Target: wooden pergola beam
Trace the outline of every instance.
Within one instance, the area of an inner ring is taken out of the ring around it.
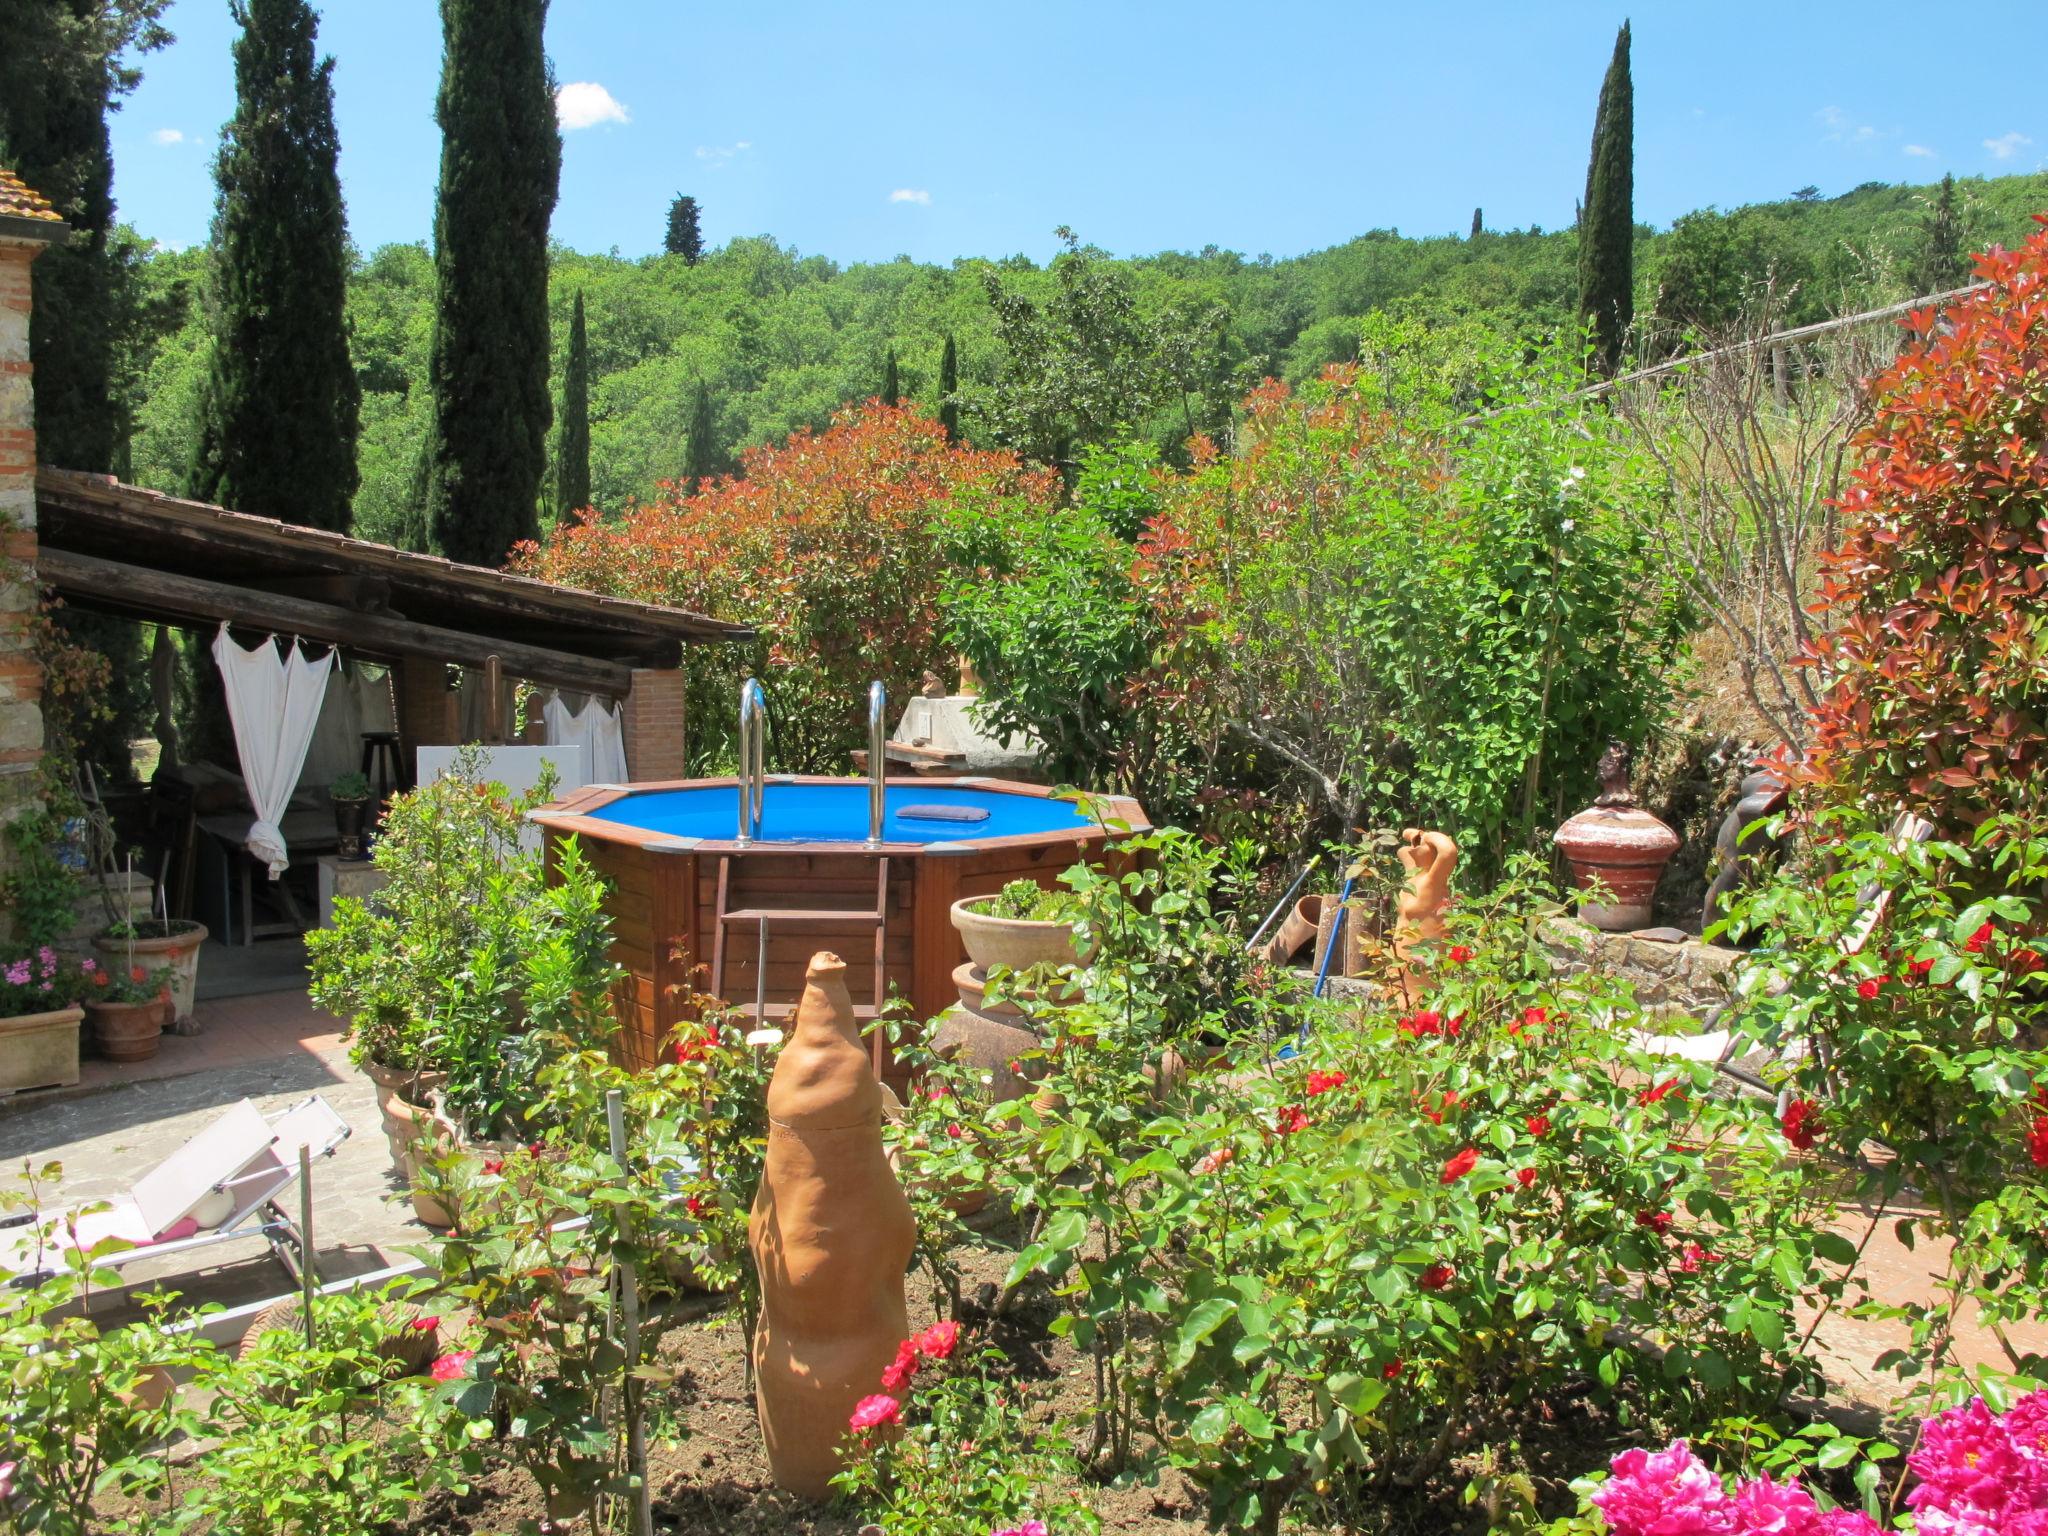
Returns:
[[[45,546],[37,555],[38,581],[85,605],[148,619],[244,625],[344,647],[352,651],[389,659],[416,657],[480,668],[494,655],[509,673],[536,683],[623,699],[630,689],[632,669],[623,664],[489,636],[472,634],[248,587],[150,569]]]

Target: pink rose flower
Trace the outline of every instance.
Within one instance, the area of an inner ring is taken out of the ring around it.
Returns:
[[[445,1355],[436,1360],[431,1367],[431,1376],[436,1381],[445,1383],[462,1379],[470,1374],[469,1368],[476,1354],[475,1350],[464,1350]]]
[[[857,1431],[866,1431],[874,1428],[899,1422],[901,1413],[901,1402],[892,1396],[877,1394],[860,1399],[849,1418],[849,1427]]]
[[[915,1351],[929,1360],[944,1360],[950,1358],[956,1348],[960,1330],[957,1322],[948,1320],[934,1323],[916,1336]]]

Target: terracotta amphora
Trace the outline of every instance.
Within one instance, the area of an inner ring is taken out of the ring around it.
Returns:
[[[767,1092],[769,1127],[764,1171],[750,1218],[749,1242],[760,1279],[762,1310],[754,1341],[757,1411],[771,1473],[779,1486],[813,1499],[827,1498],[852,1410],[862,1398],[881,1391],[880,1378],[908,1330],[904,1283],[916,1236],[909,1204],[885,1157],[881,1129],[883,1094],[861,1041],[840,958],[821,952],[813,956],[791,1034],[780,1055]]]

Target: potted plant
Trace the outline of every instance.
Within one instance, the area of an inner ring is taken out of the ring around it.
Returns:
[[[330,786],[329,793],[333,806],[339,845],[340,857],[359,860],[365,858],[364,837],[368,806],[372,796],[369,780],[363,773],[353,771],[340,774]]]
[[[150,918],[139,921],[119,920],[95,935],[91,944],[105,966],[116,975],[125,976],[137,968],[166,972],[169,1007],[166,1027],[176,1033],[190,1032],[194,1011],[197,972],[201,949],[209,930],[195,920]]]
[[[166,966],[150,968],[138,963],[119,971],[90,959],[81,963],[86,979],[82,1003],[95,1050],[106,1060],[132,1063],[156,1056],[171,1004],[172,971]]]
[[[78,1081],[79,1030],[84,1014],[78,1003],[87,979],[81,963],[66,959],[45,943],[0,963],[0,1097],[29,1088],[73,1085]]]
[[[963,898],[951,908],[952,923],[959,932],[972,964],[984,973],[998,966],[1020,974],[1040,965],[1072,966],[1082,959],[1075,946],[1074,900],[1069,892],[1048,889],[1029,879],[1010,881],[996,895]]]

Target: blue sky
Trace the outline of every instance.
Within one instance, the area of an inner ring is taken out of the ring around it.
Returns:
[[[1057,224],[1122,255],[1213,245],[1290,256],[1384,226],[1410,234],[1464,232],[1476,204],[1494,228],[1567,224],[1582,183],[1595,98],[1618,22],[1633,13],[1637,216],[1662,225],[1691,208],[1779,198],[1810,182],[1831,195],[1860,183],[2048,169],[2048,95],[2019,59],[2040,27],[2039,3],[1974,3],[1954,36],[1940,6],[1795,0],[1619,5],[1493,0],[1461,5],[1107,0],[701,4],[694,0],[553,0],[547,42],[564,97],[565,153],[554,237],[580,250],[654,251],[673,192],[697,195],[710,243],[755,233],[841,260],[1051,254]],[[326,0],[321,43],[333,56],[351,233],[362,247],[428,237],[439,147],[431,111],[439,67],[438,8],[429,0]],[[120,216],[170,244],[204,240],[213,197],[209,161],[233,100],[227,0],[174,0],[167,18],[179,41],[145,61],[146,81],[113,122]]]

